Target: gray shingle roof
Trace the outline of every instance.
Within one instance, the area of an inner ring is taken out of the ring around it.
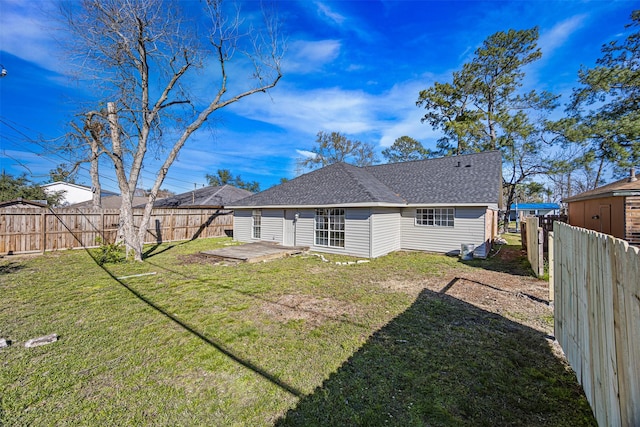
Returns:
[[[502,184],[501,171],[501,156],[498,151],[427,160],[370,166],[362,168],[343,163],[336,163],[300,176],[292,180],[233,203],[229,207],[292,206],[316,206],[358,204],[368,205],[447,204],[479,203],[499,204]]]
[[[496,151],[481,153],[409,162],[388,164],[366,167],[367,171],[383,182],[393,191],[398,193],[410,204],[473,203],[498,203],[502,184],[501,165],[501,154]]]
[[[155,201],[154,206],[158,208],[163,207],[169,208],[208,207],[223,207],[253,194],[246,190],[229,185],[222,186],[213,186],[205,187]]]
[[[101,197],[101,207],[104,209],[120,209],[122,202],[122,197],[118,195],[112,195],[112,196]],[[80,208],[93,208],[93,202],[94,201],[90,200],[82,202],[78,203],[69,206],[69,207]],[[133,199],[132,203],[134,206],[142,204],[143,205],[145,204],[148,198],[135,196]]]

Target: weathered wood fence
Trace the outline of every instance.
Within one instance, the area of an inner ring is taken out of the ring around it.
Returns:
[[[559,223],[555,223],[552,237],[552,271],[550,279],[555,292],[555,334],[579,380],[600,426],[640,426],[640,249],[611,236]]]
[[[544,276],[544,249],[545,233],[543,228],[539,226],[538,217],[526,217],[522,229],[522,240],[527,252],[527,257],[535,274],[539,277]]]
[[[116,239],[120,214],[119,209],[89,209],[67,208],[56,209],[10,208],[1,208],[0,213],[0,255],[41,252],[86,247],[96,247],[101,243],[114,243]],[[232,211],[215,209],[170,209],[153,209],[145,243],[154,243],[231,235],[233,228],[233,218]],[[134,209],[134,223],[139,226],[143,213],[143,209]]]

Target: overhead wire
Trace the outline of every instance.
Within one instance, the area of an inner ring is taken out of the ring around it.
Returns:
[[[59,159],[65,163],[76,163],[72,158],[62,155],[59,151],[53,150],[46,146],[45,140],[39,140],[30,136],[24,132],[37,133],[34,129],[0,116],[0,123],[17,133],[21,138],[3,133],[2,137],[13,145],[19,147],[20,151],[25,151],[35,155],[42,159],[50,162],[56,166],[61,162],[51,157]],[[165,177],[164,182],[169,184],[173,187],[183,189],[185,192],[193,190],[192,185],[204,184],[204,179],[199,183],[179,174],[176,176],[175,168],[171,173],[172,174]],[[237,159],[253,161],[260,160],[255,156],[246,156],[235,154],[231,154],[218,151],[207,151],[212,154]],[[110,182],[116,186],[112,188],[109,184],[104,188],[110,191],[119,192],[119,188],[117,180],[101,171],[99,175],[101,182],[106,181]],[[143,181],[147,181],[155,182],[157,174],[145,171],[143,166],[140,175]],[[48,175],[33,175],[32,171],[21,161],[6,153],[6,149],[3,148],[3,156],[12,159],[22,167],[29,171],[32,176],[40,176],[45,177]],[[41,148],[45,151],[40,153],[20,143],[25,141]],[[81,164],[77,168],[88,173],[89,168]],[[278,169],[285,173],[289,171],[285,169]],[[61,138],[54,138],[49,141],[54,141]],[[20,127],[25,131],[17,128]]]

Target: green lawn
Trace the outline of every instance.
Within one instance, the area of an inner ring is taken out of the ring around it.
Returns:
[[[389,283],[413,283],[438,278],[451,271],[496,270],[496,259],[463,264],[455,258],[421,253],[396,253],[366,263],[348,266],[325,263],[313,256],[288,258],[265,263],[231,266],[211,265],[192,254],[231,243],[229,239],[205,239],[179,244],[165,244],[155,248],[145,262],[97,265],[86,251],[66,251],[28,258],[0,259],[0,336],[13,343],[0,351],[0,426],[37,425],[164,425],[168,426],[359,425],[446,426],[475,425],[569,426],[596,425],[574,376],[551,351],[543,333],[454,298],[426,289],[413,294]],[[53,333],[60,335],[57,343],[30,349],[23,346],[28,339]],[[348,259],[329,255],[331,261]]]

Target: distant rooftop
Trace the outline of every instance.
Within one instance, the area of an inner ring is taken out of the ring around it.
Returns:
[[[556,210],[560,209],[560,205],[556,203],[520,203],[511,205],[511,210]]]

